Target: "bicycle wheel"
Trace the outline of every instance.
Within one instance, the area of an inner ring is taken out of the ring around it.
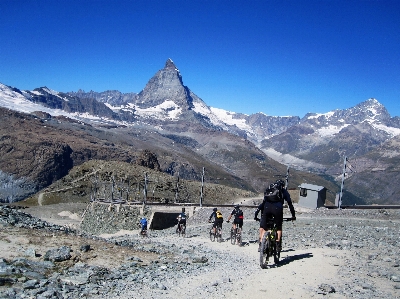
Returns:
[[[217,236],[218,242],[222,242],[222,229],[219,227],[217,230]]]
[[[237,228],[236,241],[237,239],[237,243],[240,247],[242,244],[242,235],[240,227],[238,230]]]
[[[277,242],[275,242],[276,244],[276,254],[274,256],[274,260],[275,264],[278,264],[279,262],[280,256],[282,245],[282,237],[281,235],[280,245],[279,247]]]
[[[234,245],[236,241],[236,235],[234,230],[233,229],[232,227],[231,232],[231,237],[230,235],[231,244]]]
[[[266,232],[263,236],[262,238],[260,252],[260,267],[263,269],[267,268],[269,258],[270,250],[270,233],[268,232]]]
[[[185,237],[186,230],[186,226],[184,225],[183,224],[181,231],[181,232],[182,237]]]
[[[210,239],[213,243],[215,240],[215,233],[213,232],[213,228],[211,228],[210,231]]]

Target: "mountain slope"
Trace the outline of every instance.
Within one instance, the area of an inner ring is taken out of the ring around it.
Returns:
[[[161,171],[187,179],[201,180],[202,167],[206,168],[209,182],[217,182],[229,186],[259,192],[270,182],[286,172],[287,164],[291,169],[290,187],[294,188],[304,182],[322,185],[328,188],[333,197],[339,186],[331,181],[337,179],[345,156],[353,159],[373,153],[376,148],[400,134],[400,118],[390,116],[384,106],[374,99],[370,99],[354,107],[321,114],[310,113],[301,119],[297,116],[279,117],[269,116],[261,112],[251,115],[247,115],[210,107],[184,84],[181,74],[172,60],[168,59],[163,69],[159,70],[139,93],[124,94],[118,91],[88,92],[83,91],[64,93],[43,87],[30,91],[24,91],[0,84],[0,106],[31,115],[13,116],[33,123],[32,127],[15,121],[15,125],[23,129],[13,137],[7,130],[7,122],[3,122],[3,131],[8,133],[2,145],[5,154],[17,152],[9,149],[9,144],[14,143],[31,152],[43,150],[43,144],[49,146],[48,153],[60,154],[67,166],[60,172],[50,171],[50,177],[39,183],[31,183],[32,176],[28,176],[31,187],[40,188],[64,175],[70,169],[92,159],[123,161],[134,164],[141,152],[147,149],[157,157]],[[23,177],[19,171],[0,161],[0,176],[9,181],[14,181]],[[364,195],[366,200],[372,199],[362,190],[353,190],[350,183],[347,191]],[[33,155],[23,163],[32,163]],[[46,140],[46,133],[56,138]],[[25,136],[36,142],[26,142]],[[11,160],[17,157],[9,156]],[[310,172],[324,175],[314,175]]]
[[[400,134],[370,151],[364,155],[355,159],[350,159],[350,164],[354,170],[353,172],[349,171],[348,174],[349,178],[345,181],[346,187],[350,190],[357,196],[361,198],[365,198],[367,203],[372,204],[382,203],[391,204],[399,204],[400,194],[400,185],[395,183],[400,181]]]

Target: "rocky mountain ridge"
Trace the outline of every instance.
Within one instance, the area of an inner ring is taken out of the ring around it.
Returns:
[[[391,117],[384,106],[374,99],[370,99],[348,109],[332,111],[324,114],[309,113],[301,119],[297,116],[289,117],[275,117],[261,113],[246,115],[210,107],[187,87],[183,83],[182,76],[172,60],[168,59],[164,68],[158,71],[149,81],[140,93],[123,94],[117,91],[108,91],[101,93],[79,91],[66,93],[57,92],[45,87],[29,91],[23,91],[0,84],[0,105],[10,109],[31,113],[35,111],[41,111],[45,113],[63,115],[96,128],[105,127],[114,129],[113,134],[121,136],[127,132],[139,130],[149,135],[162,136],[173,145],[192,152],[237,177],[243,178],[256,189],[275,173],[284,173],[286,167],[309,171],[338,178],[345,155],[353,160],[366,154],[400,134],[400,117]],[[181,173],[190,173],[178,163],[163,169],[169,169],[170,173],[177,173],[178,166]],[[162,139],[156,137],[147,140],[156,140],[152,147]],[[305,180],[300,178],[294,178],[293,183]],[[273,160],[283,163],[277,165]],[[359,169],[368,169],[360,165]],[[268,175],[259,175],[266,171]],[[355,188],[366,188],[359,185]],[[167,148],[165,143],[161,148]],[[324,180],[323,185],[329,184]]]

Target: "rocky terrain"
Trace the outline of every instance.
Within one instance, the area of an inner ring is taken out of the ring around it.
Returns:
[[[328,199],[331,203],[339,191],[344,158],[348,158],[352,167],[347,169],[343,204],[395,204],[399,202],[400,186],[384,183],[398,178],[400,118],[390,116],[387,110],[378,100],[371,98],[353,107],[322,113],[309,113],[301,119],[297,116],[277,117],[259,113],[247,115],[210,107],[188,87],[183,84],[183,77],[172,60],[168,59],[163,67],[153,76],[139,93],[122,93],[118,91],[86,92],[82,91],[65,93],[42,87],[29,91],[20,90],[0,83],[0,130],[3,134],[0,140],[0,202],[11,202],[24,199],[66,176],[71,169],[91,160],[117,161],[141,165],[138,161],[141,152],[147,151],[157,158],[158,170],[188,180],[201,181],[203,167],[207,170],[208,182],[260,193],[265,183],[284,173],[290,166],[290,188],[295,188],[304,182],[326,187],[329,191]]]
[[[400,298],[400,262],[398,254],[400,223],[400,210],[302,210],[297,207],[297,221],[284,224],[284,241],[281,262],[266,269],[261,269],[258,263],[257,243],[258,223],[252,220],[254,209],[246,207],[242,246],[231,245],[228,236],[230,224],[223,224],[223,243],[211,242],[208,237],[209,224],[207,220],[211,210],[207,208],[199,209],[189,218],[186,239],[175,236],[174,228],[149,232],[149,238],[140,238],[136,231],[125,231],[112,235],[92,236],[79,231],[79,217],[72,217],[83,212],[84,205],[65,204],[26,208],[0,205],[0,298],[180,298],[185,297],[208,298],[217,294],[219,298],[262,298],[273,296],[281,298]],[[225,207],[222,211],[226,218],[231,210]]]

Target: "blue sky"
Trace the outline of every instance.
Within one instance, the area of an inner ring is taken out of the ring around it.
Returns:
[[[251,1],[193,0],[171,1],[67,0],[0,0],[0,83],[27,90],[43,86],[59,91],[75,91],[79,89],[101,91],[113,89],[125,92],[140,92],[151,77],[171,58],[182,73],[183,83],[210,106],[248,114],[259,112],[277,116],[294,115],[302,117],[308,112],[324,113],[336,109],[348,108],[373,97],[384,105],[392,116],[400,116],[400,0],[367,1],[279,1],[257,0]]]

